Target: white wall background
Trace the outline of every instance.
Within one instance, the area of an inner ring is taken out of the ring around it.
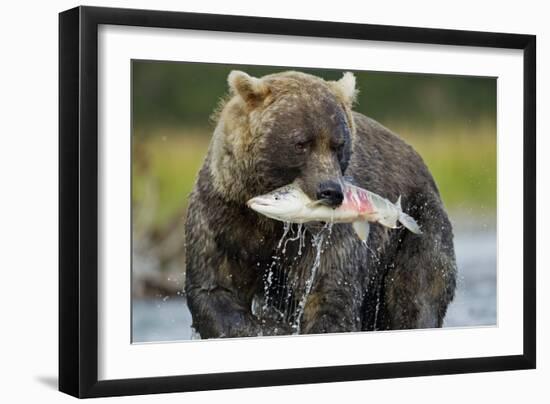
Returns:
[[[73,1],[41,2],[12,2],[3,3],[1,31],[0,94],[1,110],[0,187],[0,300],[0,401],[8,403],[27,402],[68,402],[70,397],[57,392],[57,84],[57,13],[79,4]],[[544,2],[526,0],[508,4],[496,1],[485,2],[465,0],[458,2],[424,1],[394,1],[376,2],[343,0],[322,3],[291,0],[261,1],[247,0],[186,2],[162,0],[153,2],[112,0],[108,1],[91,1],[87,5],[142,8],[280,17],[442,28],[529,33],[538,35],[537,91],[538,113],[538,267],[538,370],[326,384],[118,398],[109,401],[137,403],[171,402],[208,403],[217,401],[247,403],[313,402],[317,403],[382,401],[395,402],[451,403],[508,401],[547,402],[550,395],[545,385],[550,377],[550,323],[547,316],[550,303],[550,275],[544,269],[549,263],[548,237],[544,230],[550,218],[544,207],[550,203],[550,194],[543,177],[550,167],[545,151],[550,149],[550,120],[546,112],[550,107],[550,78],[542,72],[550,72],[550,29]]]

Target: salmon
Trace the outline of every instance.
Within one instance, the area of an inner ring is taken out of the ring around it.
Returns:
[[[252,198],[246,203],[250,208],[258,213],[275,220],[292,223],[324,222],[341,223],[352,223],[355,231],[361,240],[366,241],[369,231],[369,223],[378,223],[388,228],[394,229],[398,228],[398,222],[414,234],[422,234],[420,227],[416,221],[402,210],[400,197],[393,203],[379,195],[354,185],[346,181],[342,181],[342,186],[344,198],[340,206],[333,208],[324,204],[322,200],[311,200],[302,190],[299,186],[293,183],[277,189],[269,193]]]

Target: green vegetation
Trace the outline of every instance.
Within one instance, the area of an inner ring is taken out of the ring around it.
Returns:
[[[381,122],[401,122],[419,127],[430,127],[436,125],[469,125],[496,119],[496,79],[465,76],[415,74],[361,71],[355,71],[359,95],[356,109]],[[259,66],[153,62],[134,61],[132,67],[133,114],[134,124],[143,136],[154,135],[157,128],[189,126],[204,126],[219,100],[227,91],[226,77],[232,69],[240,69],[256,77],[292,69],[291,67],[263,67]],[[344,72],[337,70],[293,68],[300,71],[316,75],[329,80],[338,80]]]
[[[132,189],[133,204],[139,204],[145,201],[154,211],[153,223],[161,226],[168,225],[171,220],[177,217],[182,216],[187,204],[187,199],[194,185],[196,176],[202,164],[208,148],[209,138],[205,132],[201,133],[196,130],[182,129],[178,130],[170,129],[168,130],[160,130],[145,140],[134,144]]]
[[[460,127],[456,126],[445,128],[432,129],[433,133],[427,133],[423,131],[412,131],[390,126],[415,148],[422,157],[429,168],[437,184],[446,207],[451,210],[460,211],[479,211],[496,210],[496,129],[493,123],[482,123],[475,126]]]

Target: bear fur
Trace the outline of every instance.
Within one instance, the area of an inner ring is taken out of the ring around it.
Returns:
[[[208,152],[190,197],[186,220],[186,293],[194,327],[203,338],[338,332],[441,327],[448,306],[454,296],[456,273],[452,228],[433,178],[419,155],[406,143],[378,122],[352,110],[357,91],[353,74],[347,72],[339,81],[327,81],[311,75],[292,71],[255,78],[239,71],[232,71],[228,78],[230,94],[217,112],[217,123]],[[259,215],[245,205],[249,199],[295,181],[314,200],[320,183],[349,175],[357,185],[395,202],[400,195],[403,209],[421,225],[423,235],[416,235],[404,229],[388,229],[372,223],[367,245],[363,244],[355,234],[350,224],[335,224],[322,245],[319,266],[305,295],[318,251],[313,242],[320,231],[318,222],[306,225],[304,246],[290,241],[285,247],[285,254],[280,254],[280,241],[285,229],[284,224]],[[301,303],[303,307],[299,317],[296,309]]]

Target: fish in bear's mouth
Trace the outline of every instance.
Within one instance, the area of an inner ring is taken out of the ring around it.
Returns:
[[[394,203],[374,193],[356,186],[347,181],[341,181],[344,197],[341,205],[335,208],[328,206],[325,200],[311,200],[299,186],[294,183],[279,188],[269,193],[252,198],[246,203],[251,209],[267,217],[280,221],[292,223],[306,223],[313,228],[323,226],[327,223],[352,223],[354,229],[361,240],[366,241],[369,230],[369,222],[375,222],[389,228],[398,228],[398,222],[414,234],[422,234],[420,227],[412,217],[403,212],[401,205],[401,197]]]

